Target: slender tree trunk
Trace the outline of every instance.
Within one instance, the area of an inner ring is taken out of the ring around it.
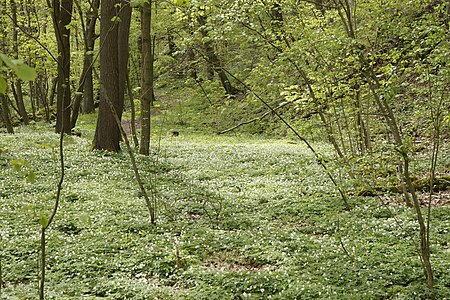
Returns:
[[[237,95],[240,91],[234,87],[231,83],[226,73],[223,68],[221,61],[215,52],[214,48],[211,42],[207,41],[204,45],[205,53],[211,68],[214,72],[218,74],[219,78],[224,89],[227,94],[233,96]],[[198,16],[197,19],[199,24],[202,26],[206,25],[206,20],[205,16]],[[205,29],[201,29],[201,33],[205,38],[208,34]]]
[[[195,55],[194,51],[191,46],[190,48],[189,45],[186,50],[186,54],[188,62],[189,68],[188,72],[188,76],[196,80],[198,79],[197,68],[195,60]]]
[[[44,108],[47,122],[50,122],[50,111],[48,101],[48,79],[47,74],[43,75],[38,86],[38,95],[41,104]]]
[[[98,11],[100,3],[100,0],[94,0],[92,3],[91,9],[87,14],[86,19],[86,26],[83,22],[84,36],[84,50],[83,69],[80,78],[77,93],[73,103],[71,125],[73,129],[76,124],[80,110],[80,107],[83,113],[91,113],[95,110],[94,105],[93,78],[93,51],[96,38],[95,31],[96,22],[98,18]],[[75,1],[81,18],[83,20],[83,15],[81,6],[78,0]],[[82,104],[82,99],[84,100]]]
[[[88,70],[85,77],[84,88],[83,96],[83,100],[81,108],[82,113],[86,114],[95,112],[95,105],[94,96],[95,98],[93,79],[93,73],[92,68],[94,67],[93,64],[93,57],[90,55],[85,57],[85,58],[90,66],[90,70]]]
[[[150,113],[150,109],[153,102],[153,52],[151,32],[151,23],[152,19],[151,4],[146,2],[145,2],[142,8],[141,21],[142,49],[142,78],[141,101],[141,139],[139,152],[145,155],[149,155],[150,143],[150,128],[151,124]]]
[[[419,225],[420,242],[419,253],[421,258],[427,285],[429,289],[433,288],[434,283],[433,268],[432,270],[428,231],[426,223],[421,211],[421,207],[411,176],[409,169],[409,164],[411,158],[403,141],[400,129],[397,122],[394,112],[387,99],[380,96],[379,92],[382,88],[378,78],[372,66],[361,56],[359,58],[363,66],[362,70],[369,70],[362,74],[368,81],[373,97],[378,108],[384,117],[393,137],[394,142],[403,160],[399,162],[399,172],[401,172],[402,178],[404,185],[404,194],[407,200],[411,196],[412,200],[412,204],[415,210],[417,221]]]
[[[46,247],[46,243],[45,228],[43,227],[41,228],[40,245],[40,251],[41,251],[40,255],[40,259],[39,263],[40,267],[39,291],[39,300],[44,300],[45,298],[45,287],[46,265],[45,267],[46,261],[46,251],[45,253]]]
[[[92,103],[91,105],[93,110],[92,72],[93,52],[92,52],[95,41],[94,34],[95,36],[95,25],[98,14],[99,0],[95,0],[92,4],[91,11],[88,12],[86,18],[86,25],[83,20],[85,17],[79,0],[75,0],[75,4],[79,13],[80,18],[83,31],[84,49],[83,67],[79,81],[76,95],[73,102],[72,107],[71,128],[73,129],[76,125],[77,119],[82,106],[82,101],[88,95],[92,98],[87,100]],[[86,82],[90,80],[90,85]],[[86,87],[91,89],[87,91]]]
[[[22,117],[22,121],[26,126],[29,122],[29,118],[25,106],[23,96],[22,85],[22,81],[19,79],[14,82],[14,88],[15,94],[14,92],[15,99],[19,112],[21,119]],[[13,50],[13,57],[17,60],[19,57],[19,49],[18,44],[19,46],[17,27],[14,25],[17,24],[17,5],[15,0],[11,0],[10,3],[11,9],[11,13],[13,24],[12,28]]]
[[[370,139],[369,135],[368,126],[366,126],[363,116],[362,117],[361,112],[362,114],[361,99],[360,95],[361,93],[359,85],[355,90],[356,108],[356,124],[360,139],[360,150],[362,154],[366,153],[367,152],[371,152],[372,148]]]
[[[124,1],[113,0],[109,1],[102,1],[101,6],[101,11],[100,42],[101,46],[100,53],[100,83],[103,87],[100,94],[100,99],[99,112],[93,144],[94,149],[120,152],[120,130],[109,105],[107,101],[111,101],[113,107],[120,121],[123,112],[124,94],[128,56],[128,39],[129,27],[131,19],[131,7]]]
[[[124,100],[126,88],[126,80],[128,68],[129,52],[129,37],[131,20],[132,10],[128,0],[121,0],[121,6],[119,27],[118,36],[118,52],[119,74],[119,96],[120,104],[122,108],[119,113],[119,117],[121,118],[123,110],[124,104]]]
[[[51,81],[51,87],[49,96],[49,100],[48,102],[50,106],[53,106],[55,102],[55,98],[57,86],[58,79],[56,78],[52,78]]]
[[[131,123],[130,125],[132,137],[135,148],[139,147],[139,144],[137,136],[136,125],[136,111],[134,101],[134,94],[132,88],[129,74],[129,70],[128,69],[126,82],[127,86],[127,90],[130,102],[131,119]]]
[[[29,84],[29,101],[31,105],[32,110],[32,114],[33,120],[36,120],[36,112],[38,109],[36,98],[36,94],[35,87],[34,83],[30,81]]]
[[[95,32],[96,23],[98,18],[98,12],[100,4],[100,0],[94,0],[89,11],[86,16],[86,24],[82,23],[84,34],[83,32],[84,40],[84,51],[83,70],[79,82],[79,96],[75,97],[72,115],[72,126],[75,126],[79,111],[81,105],[81,112],[86,113],[91,113],[95,111],[94,102],[93,79],[93,61],[95,40],[97,39]],[[78,9],[82,21],[84,17],[80,2],[76,0],[75,3]]]

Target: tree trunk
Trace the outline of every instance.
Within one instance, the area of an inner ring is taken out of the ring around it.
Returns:
[[[150,143],[150,130],[151,124],[150,113],[150,109],[153,102],[153,52],[151,32],[151,20],[152,16],[150,3],[145,2],[142,8],[141,24],[142,44],[142,78],[141,101],[141,135],[140,148],[139,150],[140,154],[149,155]]]
[[[38,98],[45,111],[46,119],[47,122],[50,122],[50,111],[48,101],[48,79],[46,74],[45,74],[40,77],[39,83],[38,81],[37,85],[38,93]]]
[[[84,50],[83,69],[80,78],[76,96],[73,102],[71,124],[71,128],[75,127],[81,107],[83,113],[90,113],[94,111],[93,75],[93,50],[96,38],[95,31],[96,21],[98,17],[98,11],[100,3],[100,0],[95,0],[92,4],[91,9],[87,14],[86,19],[86,25],[82,22],[84,42]],[[83,14],[80,2],[79,1],[74,1],[77,7],[80,15],[80,19],[83,20]]]
[[[409,164],[411,160],[408,149],[403,140],[401,132],[394,111],[386,98],[381,96],[380,92],[383,88],[371,64],[360,54],[359,59],[362,66],[362,75],[367,79],[371,93],[379,110],[384,117],[385,121],[391,132],[397,151],[402,155],[402,161],[399,161],[399,171],[402,177],[405,198],[408,199],[410,195],[412,199],[412,204],[415,210],[417,221],[419,226],[420,242],[419,252],[421,259],[427,285],[429,289],[433,289],[434,280],[433,270],[431,262],[430,243],[428,227],[425,220],[421,211],[421,204],[418,198],[411,176],[409,169]]]
[[[130,102],[131,120],[130,126],[133,142],[136,149],[139,145],[136,128],[136,113],[134,101],[134,94],[131,85],[129,73],[129,69],[127,72],[127,77],[126,82],[127,86],[127,90]]]
[[[53,106],[54,104],[54,102],[56,91],[58,80],[57,78],[53,78],[51,81],[51,88],[49,97],[49,101],[48,101],[50,106]]]
[[[22,119],[23,124],[28,125],[29,121],[28,115],[24,104],[22,86],[22,81],[19,79],[14,82],[14,87],[13,91],[15,100],[19,111],[20,116]],[[10,0],[11,11],[11,15],[13,23],[12,29],[13,49],[13,57],[17,60],[19,57],[19,50],[18,45],[19,45],[17,28],[15,24],[17,24],[17,5],[15,0]]]
[[[68,26],[71,22],[73,2],[72,0],[52,0],[52,16],[54,24],[55,32],[58,48],[58,73],[57,96],[57,107],[56,132],[64,132],[70,135],[71,131],[71,122],[70,107],[71,103],[70,80],[70,30]]]
[[[120,104],[122,108],[119,113],[119,117],[121,117],[124,105],[124,100],[126,88],[126,80],[128,68],[129,50],[129,36],[131,19],[132,9],[130,5],[128,0],[121,0],[121,6],[119,27],[118,36],[118,52],[119,74],[118,82],[119,86],[119,96]]]
[[[32,110],[32,116],[33,120],[36,120],[36,113],[38,109],[36,98],[36,93],[34,83],[30,81],[29,84],[29,100]]]
[[[212,43],[208,40],[204,45],[205,52],[209,63],[211,67],[218,75],[222,85],[226,93],[227,94],[233,96],[237,95],[240,91],[234,87],[229,80],[229,79],[223,68],[221,61],[215,52]],[[199,24],[203,27],[206,25],[206,20],[205,16],[198,16],[197,19]],[[208,34],[204,28],[202,27],[201,32],[205,38]]]
[[[188,46],[186,50],[186,54],[189,68],[188,71],[188,76],[196,80],[198,79],[196,62],[195,59],[195,53],[192,47]]]
[[[86,28],[85,35],[85,61],[84,63],[90,66],[87,70],[84,82],[84,95],[82,109],[82,113],[91,113],[95,111],[94,104],[93,75],[93,52],[95,41],[97,37],[95,33],[96,22],[98,18],[98,12],[100,4],[100,0],[94,0],[92,4],[92,9],[89,14],[87,18]]]
[[[14,131],[10,118],[9,108],[7,99],[5,95],[1,94],[0,95],[0,109],[2,117],[3,123],[4,123],[8,133],[14,134]]]
[[[120,121],[122,115],[124,99],[124,89],[125,85],[128,55],[128,39],[129,27],[131,19],[131,7],[123,1],[115,0],[101,2],[101,9],[100,43],[102,46],[100,56],[100,83],[102,86],[100,96],[99,112],[93,144],[94,149],[120,152],[120,129],[114,117],[116,113]],[[112,104],[115,112],[111,111],[110,104]]]

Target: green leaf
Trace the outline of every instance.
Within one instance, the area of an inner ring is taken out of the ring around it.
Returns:
[[[37,74],[34,68],[32,68],[27,65],[21,60],[13,60],[9,58],[9,57],[2,53],[0,53],[0,58],[10,69],[14,71],[19,78],[26,81],[31,81],[36,79],[37,75]]]
[[[21,171],[22,165],[22,163],[18,160],[12,160],[11,164],[12,164],[13,169],[17,171],[17,172]]]
[[[11,69],[15,70],[16,67],[12,60],[7,56],[5,54],[1,53],[0,54],[0,59]]]
[[[34,172],[35,171],[30,170],[28,173],[28,181],[33,184],[36,182],[36,176]]]
[[[6,81],[3,76],[0,76],[0,94],[5,94],[6,92],[7,85]]]
[[[43,228],[47,227],[48,225],[48,218],[46,216],[42,215],[40,216],[39,217],[39,222]]]
[[[24,63],[18,63],[15,72],[17,76],[21,79],[25,81],[32,81],[36,79],[37,75],[35,69],[29,66]]]

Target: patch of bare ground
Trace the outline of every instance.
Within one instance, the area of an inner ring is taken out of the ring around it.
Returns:
[[[450,204],[450,191],[440,191],[440,192],[432,194],[430,199],[430,193],[426,192],[418,193],[418,198],[422,206],[425,207],[429,205],[431,200],[431,207],[440,207],[445,206]],[[383,196],[380,197],[384,204],[389,206],[396,207],[402,207],[406,206],[403,196],[400,194],[393,194],[395,195]]]
[[[122,123],[122,125],[124,129],[127,134],[131,134],[132,130],[131,131],[132,121],[130,120],[123,120]],[[156,116],[162,113],[165,109],[158,107],[152,107],[151,112],[151,116]],[[140,118],[136,118],[135,122],[135,126],[136,130],[139,130],[140,128]]]
[[[242,255],[236,251],[223,251],[206,261],[206,265],[210,268],[215,270],[219,272],[245,272],[268,271],[272,271],[276,269],[276,266],[267,263],[263,263],[252,261],[248,258]]]

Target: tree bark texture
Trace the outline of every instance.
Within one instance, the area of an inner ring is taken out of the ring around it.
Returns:
[[[68,134],[71,134],[71,108],[70,73],[70,30],[68,26],[71,22],[72,16],[73,0],[52,0],[52,16],[54,24],[55,32],[58,48],[58,73],[57,96],[57,107],[56,130],[58,133],[62,131]]]
[[[120,130],[113,113],[108,102],[110,101],[120,121],[123,112],[124,94],[128,56],[128,43],[129,27],[131,19],[131,7],[124,1],[112,0],[110,1],[102,1],[101,5],[100,48],[100,83],[103,87],[100,94],[99,112],[93,145],[94,149],[111,151],[116,152],[120,151],[120,139],[121,135]]]
[[[150,143],[150,132],[151,126],[150,121],[150,111],[153,100],[153,50],[151,30],[151,23],[152,15],[150,3],[145,2],[142,9],[141,22],[142,46],[142,78],[141,101],[141,135],[140,148],[139,150],[140,154],[149,155]]]
[[[82,113],[90,113],[94,112],[95,108],[94,103],[94,96],[93,73],[93,52],[92,54],[97,37],[95,34],[95,29],[98,18],[100,4],[100,0],[94,0],[92,4],[92,10],[87,18],[85,44],[85,50],[89,52],[85,54],[85,64],[89,64],[90,68],[88,69],[84,83],[84,96],[82,108]]]
[[[9,108],[7,99],[5,95],[1,94],[0,95],[0,109],[2,117],[3,122],[7,130],[7,132],[12,134],[15,132],[14,131],[10,118]]]

